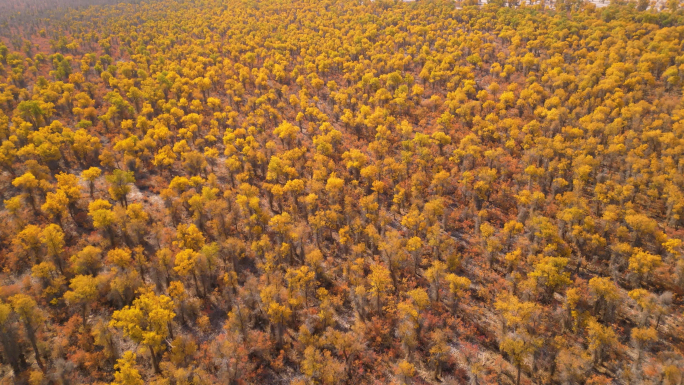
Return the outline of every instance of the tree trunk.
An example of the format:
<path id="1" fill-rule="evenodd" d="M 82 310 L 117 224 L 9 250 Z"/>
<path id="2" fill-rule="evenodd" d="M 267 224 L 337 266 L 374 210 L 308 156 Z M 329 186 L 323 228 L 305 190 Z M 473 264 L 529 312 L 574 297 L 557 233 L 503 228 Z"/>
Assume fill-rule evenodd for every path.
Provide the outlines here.
<path id="1" fill-rule="evenodd" d="M 111 226 L 108 226 L 107 228 L 107 232 L 109 236 L 112 247 L 115 248 L 116 246 L 114 234 L 113 230 Z"/>
<path id="2" fill-rule="evenodd" d="M 7 360 L 15 373 L 15 377 L 18 377 L 20 373 L 24 370 L 20 357 L 21 353 L 20 349 L 19 344 L 16 343 L 15 337 L 11 331 L 3 329 L 0 333 L 0 341 L 3 347 L 4 356 Z"/>
<path id="3" fill-rule="evenodd" d="M 149 346 L 150 351 L 152 359 L 153 366 L 156 374 L 161 374 L 161 371 L 159 365 L 158 359 L 154 350 L 152 346 Z"/>
<path id="4" fill-rule="evenodd" d="M 31 326 L 28 322 L 24 322 L 28 337 L 30 341 L 32 348 L 34 351 L 36 362 L 41 370 L 45 373 L 46 369 L 42 362 L 36 340 L 35 332 Z"/>

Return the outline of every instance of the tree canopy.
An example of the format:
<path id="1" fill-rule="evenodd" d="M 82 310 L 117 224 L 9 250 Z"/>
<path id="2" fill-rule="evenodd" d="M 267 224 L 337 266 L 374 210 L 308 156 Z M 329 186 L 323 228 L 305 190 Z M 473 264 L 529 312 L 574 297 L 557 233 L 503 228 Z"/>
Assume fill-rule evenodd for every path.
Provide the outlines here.
<path id="1" fill-rule="evenodd" d="M 286 0 L 103 0 L 91 5 L 13 0 L 0 5 L 0 378 L 6 383 L 181 384 L 438 384 L 680 384 L 684 376 L 684 247 L 684 13 L 676 2 L 612 1 L 604 7 L 577 1 L 534 2 L 425 0 L 410 1 Z"/>

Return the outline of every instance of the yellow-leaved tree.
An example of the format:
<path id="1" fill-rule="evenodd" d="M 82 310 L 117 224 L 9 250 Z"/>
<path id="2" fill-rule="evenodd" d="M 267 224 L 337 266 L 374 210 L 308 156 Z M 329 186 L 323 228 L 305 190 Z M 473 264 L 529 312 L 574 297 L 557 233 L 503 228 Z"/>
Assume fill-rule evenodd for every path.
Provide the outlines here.
<path id="1" fill-rule="evenodd" d="M 170 323 L 175 316 L 174 309 L 175 305 L 170 297 L 163 295 L 157 295 L 151 291 L 146 291 L 133 301 L 132 306 L 127 306 L 120 310 L 116 311 L 112 314 L 111 326 L 121 329 L 127 337 L 131 338 L 135 342 L 144 345 L 149 349 L 154 369 L 156 373 L 162 373 L 159 364 L 162 357 L 163 346 L 162 342 L 172 334 Z"/>

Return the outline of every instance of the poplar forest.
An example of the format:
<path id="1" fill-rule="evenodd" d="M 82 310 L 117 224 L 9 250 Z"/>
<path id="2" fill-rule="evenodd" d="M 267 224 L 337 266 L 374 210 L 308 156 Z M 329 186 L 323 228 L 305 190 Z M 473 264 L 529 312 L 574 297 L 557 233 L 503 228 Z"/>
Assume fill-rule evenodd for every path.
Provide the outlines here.
<path id="1" fill-rule="evenodd" d="M 684 13 L 676 0 L 660 2 L 614 0 L 604 6 L 573 0 L 529 4 L 498 0 L 484 4 L 447 0 L 130 0 L 5 0 L 0 7 L 0 384 L 202 385 L 207 384 L 589 384 L 684 385 Z"/>

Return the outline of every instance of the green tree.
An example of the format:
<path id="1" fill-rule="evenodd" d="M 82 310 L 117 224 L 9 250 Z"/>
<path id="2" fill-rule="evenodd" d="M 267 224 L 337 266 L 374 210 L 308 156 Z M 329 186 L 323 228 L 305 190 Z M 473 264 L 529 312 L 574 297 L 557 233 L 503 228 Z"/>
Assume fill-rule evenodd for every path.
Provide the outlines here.
<path id="1" fill-rule="evenodd" d="M 128 204 L 127 197 L 131 190 L 130 184 L 134 183 L 135 181 L 134 175 L 132 171 L 125 171 L 117 169 L 104 178 L 110 183 L 109 191 L 111 198 L 119 202 L 126 207 Z"/>

